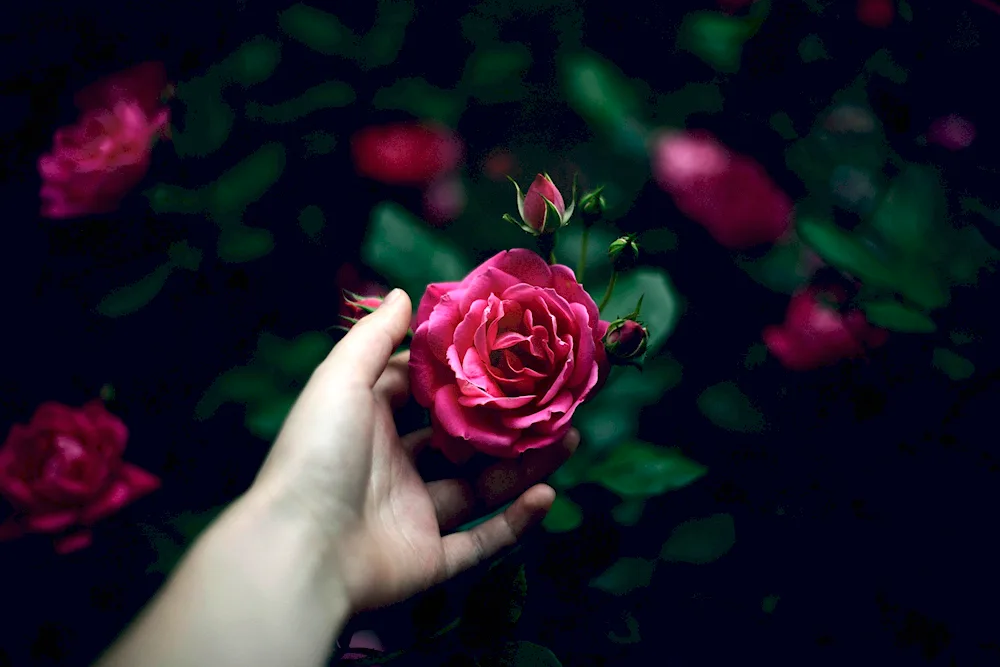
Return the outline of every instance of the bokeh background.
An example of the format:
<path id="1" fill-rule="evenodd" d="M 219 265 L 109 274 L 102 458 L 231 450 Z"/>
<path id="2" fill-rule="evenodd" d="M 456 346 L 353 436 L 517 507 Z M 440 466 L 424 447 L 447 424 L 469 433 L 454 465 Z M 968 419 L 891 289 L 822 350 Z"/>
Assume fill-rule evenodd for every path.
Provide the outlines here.
<path id="1" fill-rule="evenodd" d="M 126 459 L 160 476 L 162 488 L 100 524 L 92 547 L 58 556 L 43 538 L 0 543 L 6 613 L 0 637 L 0 665 L 83 665 L 94 659 L 150 597 L 203 526 L 249 484 L 300 385 L 336 340 L 341 291 L 404 287 L 414 296 L 430 281 L 455 278 L 496 251 L 533 242 L 500 216 L 516 212 L 511 175 L 524 187 L 543 170 L 566 192 L 575 172 L 583 189 L 604 185 L 610 211 L 592 232 L 586 285 L 598 297 L 611 272 L 604 249 L 620 232 L 639 232 L 643 263 L 620 288 L 616 316 L 645 292 L 644 310 L 658 347 L 642 373 L 629 369 L 576 419 L 585 439 L 580 455 L 553 478 L 561 499 L 544 526 L 500 568 L 481 569 L 407 604 L 354 619 L 346 632 L 371 629 L 389 652 L 404 649 L 464 611 L 484 627 L 401 656 L 398 664 L 470 664 L 468 644 L 515 640 L 547 648 L 552 654 L 524 652 L 524 664 L 701 666 L 750 661 L 789 664 L 987 665 L 1000 661 L 996 624 L 998 457 L 995 434 L 996 225 L 1000 223 L 995 78 L 1000 9 L 986 0 L 946 3 L 804 0 L 650 3 L 485 0 L 465 5 L 382 0 L 359 3 L 170 2 L 67 4 L 44 1 L 4 8 L 2 141 L 4 340 L 0 428 L 27 421 L 36 406 L 51 399 L 75 406 L 100 395 L 131 430 Z M 941 201 L 933 224 L 900 234 L 913 248 L 955 241 L 933 267 L 956 265 L 947 303 L 925 320 L 888 321 L 890 340 L 864 357 L 805 372 L 787 368 L 762 345 L 761 330 L 782 321 L 792 293 L 817 275 L 801 269 L 807 249 L 856 277 L 860 252 L 802 232 L 765 247 L 732 250 L 717 242 L 652 179 L 651 139 L 667 128 L 707 129 L 731 149 L 755 159 L 796 206 L 796 217 L 851 228 L 908 163 L 932 167 Z M 148 175 L 112 213 L 58 221 L 39 216 L 37 158 L 50 148 L 54 129 L 74 121 L 73 94 L 93 80 L 144 61 L 162 61 L 173 85 L 173 140 L 155 145 Z M 463 161 L 428 188 L 390 184 L 359 174 L 351 139 L 364 129 L 414 119 L 450 129 L 463 144 Z M 929 127 L 955 113 L 976 128 L 972 143 L 935 140 Z M 828 131 L 831 111 L 846 103 L 862 111 L 860 138 Z M 556 254 L 573 266 L 580 246 L 580 225 L 562 231 Z"/>

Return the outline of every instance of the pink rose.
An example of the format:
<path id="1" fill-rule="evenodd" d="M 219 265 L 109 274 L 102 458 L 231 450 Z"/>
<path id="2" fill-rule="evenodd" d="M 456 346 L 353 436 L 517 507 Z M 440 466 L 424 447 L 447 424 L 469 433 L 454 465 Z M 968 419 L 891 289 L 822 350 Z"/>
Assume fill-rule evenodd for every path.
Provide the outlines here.
<path id="1" fill-rule="evenodd" d="M 811 286 L 791 296 L 784 324 L 766 327 L 763 333 L 763 340 L 772 354 L 788 369 L 798 371 L 809 370 L 830 365 L 844 359 L 861 357 L 870 349 L 880 346 L 888 339 L 888 332 L 870 325 L 860 310 L 841 312 L 837 309 L 846 299 L 846 293 L 838 288 L 821 289 Z"/>
<path id="2" fill-rule="evenodd" d="M 28 425 L 14 425 L 0 450 L 0 494 L 7 498 L 15 508 L 15 514 L 0 526 L 0 539 L 12 539 L 31 532 L 53 534 L 56 551 L 64 554 L 90 545 L 91 538 L 90 525 L 159 487 L 160 481 L 148 472 L 122 461 L 129 431 L 118 418 L 108 412 L 100 401 L 95 400 L 78 409 L 52 402 L 41 404 Z"/>
<path id="3" fill-rule="evenodd" d="M 534 251 L 515 249 L 496 254 L 459 282 L 430 284 L 418 305 L 416 330 L 411 346 L 410 371 L 413 394 L 418 403 L 430 409 L 434 433 L 432 443 L 454 462 L 466 460 L 477 450 L 500 458 L 513 458 L 527 450 L 547 446 L 563 439 L 577 406 L 594 394 L 607 377 L 609 366 L 602 341 L 609 323 L 600 320 L 596 304 L 576 279 L 572 269 L 561 265 L 548 266 Z"/>
<path id="4" fill-rule="evenodd" d="M 937 144 L 949 150 L 955 151 L 969 147 L 975 138 L 976 134 L 975 126 L 968 120 L 956 114 L 950 114 L 933 121 L 928 130 L 927 137 L 930 142 Z"/>
<path id="5" fill-rule="evenodd" d="M 659 186 L 669 193 L 680 211 L 703 226 L 721 244 L 732 249 L 744 249 L 757 245 L 775 242 L 787 232 L 791 223 L 792 202 L 770 178 L 762 166 L 749 157 L 732 152 L 706 131 L 666 133 L 654 145 L 652 157 L 654 177 Z"/>
<path id="6" fill-rule="evenodd" d="M 157 136 L 165 137 L 168 130 L 169 109 L 161 105 L 160 96 L 166 88 L 166 76 L 161 63 L 144 63 L 95 83 L 80 91 L 74 99 L 82 114 L 74 125 L 61 128 L 55 132 L 51 151 L 39 157 L 38 168 L 43 181 L 40 193 L 41 215 L 48 218 L 61 219 L 108 212 L 117 208 L 125 194 L 143 179 L 150 164 L 152 143 Z"/>
<path id="7" fill-rule="evenodd" d="M 449 174 L 458 168 L 464 157 L 464 144 L 458 136 L 444 126 L 406 122 L 362 128 L 351 137 L 351 150 L 355 169 L 359 175 L 390 185 L 428 186 L 439 178 Z"/>

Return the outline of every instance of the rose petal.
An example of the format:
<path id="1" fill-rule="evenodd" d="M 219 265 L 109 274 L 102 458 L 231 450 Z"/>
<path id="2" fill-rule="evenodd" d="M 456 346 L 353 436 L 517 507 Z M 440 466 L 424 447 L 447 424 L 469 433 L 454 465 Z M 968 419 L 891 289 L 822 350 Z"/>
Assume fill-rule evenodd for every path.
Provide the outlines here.
<path id="1" fill-rule="evenodd" d="M 594 300 L 578 281 L 572 269 L 563 265 L 555 265 L 550 267 L 552 274 L 552 287 L 568 304 L 580 304 L 586 308 L 588 315 L 587 322 L 592 330 L 599 321 L 599 311 Z"/>
<path id="2" fill-rule="evenodd" d="M 430 315 L 434 308 L 440 301 L 443 295 L 459 287 L 461 283 L 457 282 L 441 282 L 428 285 L 419 303 L 416 318 L 416 326 L 418 327 L 429 319 Z"/>
<path id="3" fill-rule="evenodd" d="M 533 413 L 522 415 L 504 415 L 500 418 L 504 426 L 511 429 L 522 430 L 527 429 L 538 423 L 549 421 L 556 414 L 561 414 L 570 409 L 576 400 L 571 392 L 563 391 L 554 397 L 549 404 Z"/>
<path id="4" fill-rule="evenodd" d="M 481 411 L 464 407 L 458 401 L 460 395 L 457 386 L 443 386 L 435 395 L 433 408 L 441 424 L 450 435 L 472 441 L 478 446 L 497 448 L 506 448 L 511 446 L 518 436 L 516 431 L 493 424 L 488 423 Z"/>
<path id="5" fill-rule="evenodd" d="M 453 343 L 454 335 L 456 327 L 463 319 L 462 313 L 467 311 L 459 311 L 458 304 L 464 294 L 461 290 L 455 290 L 442 296 L 438 304 L 433 310 L 426 324 L 428 328 L 427 334 L 429 347 L 435 357 L 443 363 L 447 363 L 447 350 Z"/>
<path id="6" fill-rule="evenodd" d="M 26 530 L 33 532 L 44 533 L 62 532 L 77 522 L 79 514 L 75 511 L 63 511 L 48 514 L 36 515 L 28 515 L 23 520 L 23 524 Z"/>
<path id="7" fill-rule="evenodd" d="M 65 555 L 85 548 L 91 545 L 93 541 L 93 534 L 89 531 L 82 531 L 69 536 L 59 538 L 54 541 L 54 548 L 56 553 L 60 555 Z"/>
<path id="8" fill-rule="evenodd" d="M 12 519 L 9 519 L 2 524 L 0 524 L 0 541 L 6 541 L 19 538 L 24 535 L 24 531 L 21 525 Z"/>
<path id="9" fill-rule="evenodd" d="M 487 260 L 474 273 L 490 267 L 494 267 L 505 273 L 514 277 L 520 282 L 539 287 L 550 287 L 552 283 L 552 274 L 548 263 L 536 253 L 530 250 L 519 248 L 501 252 Z"/>
<path id="10" fill-rule="evenodd" d="M 512 286 L 520 284 L 516 278 L 496 268 L 487 268 L 481 273 L 474 276 L 462 285 L 466 290 L 459 306 L 460 312 L 467 312 L 475 300 L 486 299 L 494 295 L 499 295 Z"/>
<path id="11" fill-rule="evenodd" d="M 411 343 L 410 350 L 409 372 L 411 389 L 414 398 L 418 404 L 426 408 L 430 407 L 433 401 L 433 396 L 440 387 L 455 381 L 455 374 L 450 372 L 447 364 L 441 364 L 430 349 L 428 341 L 429 324 L 425 322 L 417 328 Z"/>

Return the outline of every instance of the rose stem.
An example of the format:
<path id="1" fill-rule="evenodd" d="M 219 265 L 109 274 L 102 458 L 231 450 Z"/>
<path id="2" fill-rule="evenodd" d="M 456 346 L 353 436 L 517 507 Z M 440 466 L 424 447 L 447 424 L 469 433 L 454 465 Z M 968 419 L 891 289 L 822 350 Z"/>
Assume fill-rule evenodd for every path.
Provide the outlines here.
<path id="1" fill-rule="evenodd" d="M 586 226 L 583 231 L 581 244 L 581 250 L 576 273 L 577 281 L 582 285 L 586 266 L 586 259 L 589 241 L 590 227 Z"/>
<path id="2" fill-rule="evenodd" d="M 538 237 L 539 253 L 541 256 L 546 257 L 548 262 L 552 265 L 556 264 L 556 259 L 554 251 L 555 241 L 555 237 L 554 233 L 543 234 Z"/>
<path id="3" fill-rule="evenodd" d="M 613 271 L 605 293 L 599 306 L 599 312 L 603 311 L 611 297 L 615 286 L 618 275 L 618 271 Z"/>

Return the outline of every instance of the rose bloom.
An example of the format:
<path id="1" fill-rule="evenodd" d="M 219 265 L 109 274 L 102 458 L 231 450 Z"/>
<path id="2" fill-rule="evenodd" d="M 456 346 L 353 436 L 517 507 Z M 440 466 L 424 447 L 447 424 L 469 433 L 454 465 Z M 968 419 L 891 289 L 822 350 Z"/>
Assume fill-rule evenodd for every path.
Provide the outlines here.
<path id="1" fill-rule="evenodd" d="M 809 370 L 831 365 L 841 360 L 864 356 L 867 350 L 881 346 L 888 339 L 888 332 L 870 325 L 861 311 L 852 309 L 844 314 L 834 308 L 846 299 L 845 291 L 835 288 L 821 290 L 815 287 L 809 287 L 791 296 L 784 324 L 767 327 L 763 333 L 763 340 L 772 354 L 787 368 L 798 371 Z M 821 302 L 824 298 L 834 303 L 830 304 Z"/>
<path id="2" fill-rule="evenodd" d="M 550 266 L 535 253 L 521 248 L 499 253 L 479 266 L 460 282 L 431 284 L 423 295 L 417 311 L 417 328 L 411 345 L 410 372 L 413 395 L 419 404 L 430 409 L 434 433 L 431 443 L 455 463 L 465 461 L 477 451 L 501 458 L 512 458 L 529 449 L 544 447 L 563 439 L 577 406 L 594 394 L 607 377 L 609 366 L 602 341 L 609 323 L 601 320 L 595 302 L 577 281 L 572 269 L 561 265 Z"/>
<path id="3" fill-rule="evenodd" d="M 733 249 L 743 249 L 778 240 L 790 229 L 792 204 L 789 198 L 770 178 L 762 166 L 747 156 L 734 153 L 705 131 L 664 133 L 654 144 L 652 155 L 653 174 L 658 185 L 670 194 L 681 212 L 702 225 L 720 244 Z"/>
<path id="4" fill-rule="evenodd" d="M 405 122 L 363 128 L 351 137 L 351 152 L 356 172 L 362 176 L 391 185 L 406 185 L 426 187 L 441 177 L 451 173 L 458 167 L 464 156 L 464 144 L 455 134 L 443 126 Z"/>
<path id="5" fill-rule="evenodd" d="M 95 400 L 77 409 L 53 402 L 41 404 L 27 425 L 14 425 L 0 450 L 0 494 L 7 498 L 15 508 L 15 514 L 0 526 L 0 539 L 16 538 L 26 533 L 53 533 L 56 552 L 65 553 L 88 546 L 92 540 L 90 526 L 159 487 L 159 480 L 147 472 L 121 460 L 128 437 L 128 429 L 118 418 L 108 412 L 100 401 Z"/>
<path id="6" fill-rule="evenodd" d="M 949 150 L 955 151 L 967 148 L 971 145 L 976 135 L 975 126 L 968 120 L 957 114 L 951 114 L 935 119 L 931 124 L 927 133 L 928 140 Z"/>
<path id="7" fill-rule="evenodd" d="M 161 63 L 149 62 L 104 78 L 79 92 L 74 101 L 82 114 L 74 125 L 60 128 L 55 132 L 52 149 L 38 159 L 38 167 L 42 180 L 40 195 L 42 217 L 62 219 L 109 212 L 117 208 L 123 198 L 147 173 L 151 158 L 151 148 L 156 136 L 165 137 L 168 131 L 169 109 L 161 105 L 160 96 L 167 86 L 165 71 Z"/>

